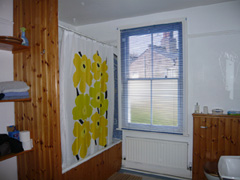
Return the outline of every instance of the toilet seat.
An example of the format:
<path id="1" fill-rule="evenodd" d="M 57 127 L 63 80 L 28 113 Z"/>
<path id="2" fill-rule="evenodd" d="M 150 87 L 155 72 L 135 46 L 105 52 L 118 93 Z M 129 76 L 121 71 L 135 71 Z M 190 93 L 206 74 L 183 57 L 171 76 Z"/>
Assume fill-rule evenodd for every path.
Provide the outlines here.
<path id="1" fill-rule="evenodd" d="M 218 162 L 216 161 L 207 161 L 204 166 L 204 171 L 207 173 L 212 176 L 219 177 L 218 172 Z"/>

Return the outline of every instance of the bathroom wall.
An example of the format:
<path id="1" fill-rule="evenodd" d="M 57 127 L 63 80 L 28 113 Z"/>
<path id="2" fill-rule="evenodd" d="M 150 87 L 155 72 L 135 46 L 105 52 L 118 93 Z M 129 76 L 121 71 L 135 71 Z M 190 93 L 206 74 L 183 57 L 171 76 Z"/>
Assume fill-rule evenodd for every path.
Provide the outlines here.
<path id="1" fill-rule="evenodd" d="M 13 32 L 13 1 L 11 0 L 0 0 L 0 36 L 12 36 Z M 1 56 L 0 63 L 1 63 L 0 68 L 0 82 L 5 81 L 9 81 L 13 80 L 13 56 L 12 52 L 0 50 L 0 58 Z M 13 125 L 14 125 L 15 121 L 14 120 L 14 104 L 13 102 L 9 102 L 7 103 L 0 103 L 0 112 L 1 116 L 0 121 L 0 134 L 4 134 L 7 133 L 6 126 Z M 5 160 L 0 162 L 0 179 L 14 180 L 18 179 L 17 172 L 17 164 L 16 157 L 13 157 L 13 158 Z"/>
<path id="2" fill-rule="evenodd" d="M 94 38 L 98 40 L 110 43 L 114 45 L 118 45 L 118 33 L 117 28 L 127 26 L 141 25 L 153 23 L 161 23 L 161 21 L 183 18 L 187 18 L 187 26 L 188 33 L 187 37 L 188 45 L 187 49 L 188 61 L 188 108 L 189 112 L 191 115 L 195 103 L 198 102 L 201 106 L 208 105 L 210 110 L 217 107 L 222 108 L 226 111 L 230 109 L 240 109 L 240 104 L 239 102 L 240 96 L 237 92 L 239 89 L 239 85 L 240 69 L 238 65 L 240 56 L 239 45 L 240 47 L 240 25 L 239 21 L 240 15 L 240 1 L 230 1 L 232 2 L 221 3 L 214 5 L 204 6 L 175 11 L 153 14 L 145 16 L 123 19 L 90 25 L 80 26 L 77 28 L 79 32 Z M 230 65 L 222 64 L 220 60 L 226 59 L 227 55 L 233 58 L 235 68 L 234 73 L 226 72 L 233 67 Z"/>
<path id="3" fill-rule="evenodd" d="M 144 16 L 119 20 L 79 27 L 76 29 L 81 33 L 101 41 L 117 45 L 118 34 L 117 27 L 149 23 L 156 23 L 170 19 L 183 18 L 187 17 L 188 25 L 188 54 L 187 73 L 188 93 L 187 100 L 188 104 L 187 108 L 188 122 L 188 137 L 181 138 L 178 140 L 185 140 L 189 142 L 189 161 L 191 161 L 192 135 L 192 120 L 193 106 L 197 101 L 201 106 L 201 110 L 203 105 L 209 106 L 209 110 L 217 107 L 226 110 L 231 109 L 240 110 L 240 99 L 239 94 L 240 90 L 239 86 L 240 80 L 239 69 L 237 69 L 239 63 L 240 51 L 240 43 L 239 39 L 240 33 L 240 25 L 239 21 L 240 17 L 240 1 L 229 2 L 213 5 L 155 14 Z M 12 0 L 0 0 L 0 35 L 12 35 Z M 0 72 L 0 81 L 13 80 L 13 57 L 11 52 L 3 51 L 0 50 L 1 61 Z M 0 133 L 6 133 L 6 126 L 14 123 L 14 107 L 13 103 L 0 103 L 1 122 Z M 8 179 L 12 180 L 17 179 L 17 170 L 16 157 L 0 162 L 0 175 L 1 179 Z M 226 64 L 219 65 L 222 60 Z M 232 72 L 234 68 L 234 74 Z M 159 135 L 165 137 L 164 135 Z"/>
<path id="4" fill-rule="evenodd" d="M 166 139 L 173 139 L 179 141 L 185 141 L 189 143 L 188 156 L 188 161 L 192 163 L 192 125 L 192 114 L 194 111 L 194 106 L 197 101 L 200 105 L 201 112 L 203 106 L 208 106 L 210 113 L 213 108 L 219 108 L 223 109 L 225 114 L 229 110 L 240 110 L 240 35 L 240 25 L 239 21 L 240 17 L 240 1 L 230 1 L 232 2 L 221 3 L 214 5 L 203 6 L 174 11 L 154 14 L 138 17 L 123 19 L 101 23 L 76 27 L 78 31 L 85 35 L 113 45 L 118 45 L 118 27 L 160 23 L 167 20 L 187 18 L 187 34 L 186 38 L 187 44 L 186 48 L 187 52 L 187 58 L 185 59 L 186 77 L 187 88 L 186 90 L 187 94 L 186 99 L 187 103 L 186 114 L 187 136 L 184 137 L 160 134 L 148 134 L 147 137 L 154 137 Z M 139 132 L 134 132 L 137 137 Z M 127 130 L 124 134 L 130 133 Z M 124 151 L 124 143 L 123 145 L 123 153 Z"/>

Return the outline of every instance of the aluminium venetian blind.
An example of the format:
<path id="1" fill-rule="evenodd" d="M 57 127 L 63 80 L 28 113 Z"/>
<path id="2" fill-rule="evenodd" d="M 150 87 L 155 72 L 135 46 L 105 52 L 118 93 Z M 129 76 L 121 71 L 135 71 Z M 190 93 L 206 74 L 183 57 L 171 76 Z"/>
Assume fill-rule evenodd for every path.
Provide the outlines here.
<path id="1" fill-rule="evenodd" d="M 182 22 L 176 22 L 174 23 L 163 24 L 129 29 L 124 29 L 120 31 L 121 47 L 121 83 L 122 81 L 121 105 L 122 127 L 128 129 L 163 132 L 183 134 L 183 51 L 182 28 Z"/>

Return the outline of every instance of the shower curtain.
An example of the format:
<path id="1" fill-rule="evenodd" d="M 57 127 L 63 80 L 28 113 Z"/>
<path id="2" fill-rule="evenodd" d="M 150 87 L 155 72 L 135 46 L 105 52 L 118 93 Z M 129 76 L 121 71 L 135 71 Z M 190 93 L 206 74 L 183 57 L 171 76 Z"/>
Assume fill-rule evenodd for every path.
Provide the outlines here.
<path id="1" fill-rule="evenodd" d="M 104 148 L 112 143 L 113 129 L 114 96 L 113 51 L 113 47 L 106 45 L 64 29 L 59 28 L 60 58 L 59 66 L 60 72 L 60 110 L 61 132 L 62 167 L 63 173 L 85 161 Z"/>

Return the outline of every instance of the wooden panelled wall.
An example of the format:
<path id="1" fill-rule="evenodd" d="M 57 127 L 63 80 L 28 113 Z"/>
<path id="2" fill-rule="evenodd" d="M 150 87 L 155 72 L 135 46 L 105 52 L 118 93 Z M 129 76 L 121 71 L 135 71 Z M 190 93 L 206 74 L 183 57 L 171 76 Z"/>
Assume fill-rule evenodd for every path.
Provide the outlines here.
<path id="1" fill-rule="evenodd" d="M 61 160 L 60 120 L 59 99 L 59 78 L 58 55 L 58 0 L 14 0 L 14 37 L 20 37 L 20 27 L 26 27 L 26 36 L 29 40 L 30 50 L 20 53 L 14 54 L 14 80 L 18 80 L 25 81 L 30 87 L 31 102 L 19 102 L 15 103 L 15 121 L 16 125 L 19 130 L 30 130 L 34 148 L 32 152 L 26 153 L 17 157 L 18 171 L 18 176 L 19 180 L 34 179 L 48 180 L 53 179 L 81 179 L 86 180 L 90 179 L 97 180 L 95 179 L 103 180 L 110 176 L 115 172 L 121 168 L 121 157 L 122 147 L 121 143 L 90 160 L 62 175 Z"/>
<path id="2" fill-rule="evenodd" d="M 106 180 L 115 172 L 121 169 L 122 149 L 122 143 L 120 143 L 107 150 L 84 163 L 77 167 L 72 169 L 64 174 L 63 177 L 64 180 L 76 180 L 74 179 L 83 180 Z"/>
<path id="3" fill-rule="evenodd" d="M 19 130 L 30 130 L 33 141 L 34 150 L 18 157 L 18 177 L 23 180 L 28 179 L 59 179 L 61 174 L 60 124 L 59 115 L 59 87 L 58 83 L 59 79 L 58 68 L 58 0 L 14 0 L 14 36 L 20 37 L 20 27 L 26 27 L 26 36 L 29 40 L 30 50 L 22 53 L 14 54 L 14 80 L 21 80 L 26 82 L 30 87 L 31 102 L 19 102 L 15 103 L 15 121 L 16 125 Z"/>
<path id="4" fill-rule="evenodd" d="M 193 173 L 193 180 L 206 180 L 204 173 L 203 167 L 206 161 L 218 161 L 221 155 L 240 155 L 240 116 L 220 115 L 193 114 Z"/>

